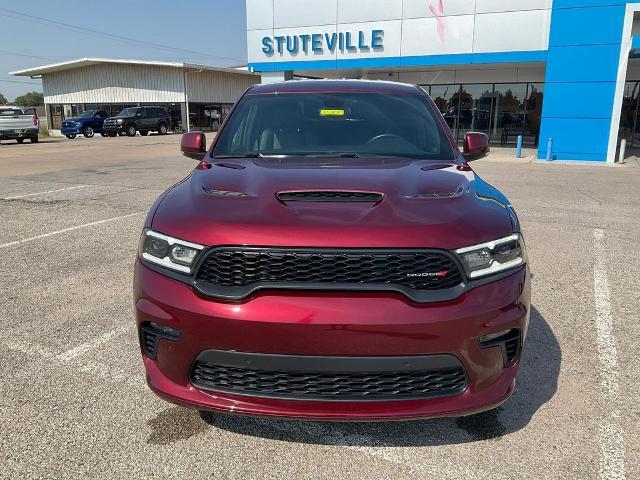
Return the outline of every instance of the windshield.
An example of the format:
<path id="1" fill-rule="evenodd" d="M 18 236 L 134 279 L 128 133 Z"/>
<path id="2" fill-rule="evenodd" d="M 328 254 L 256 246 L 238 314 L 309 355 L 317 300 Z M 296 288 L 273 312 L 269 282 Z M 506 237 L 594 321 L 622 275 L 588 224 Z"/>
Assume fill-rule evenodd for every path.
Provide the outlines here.
<path id="1" fill-rule="evenodd" d="M 91 118 L 94 116 L 95 112 L 94 110 L 87 110 L 79 117 L 82 118 Z"/>
<path id="2" fill-rule="evenodd" d="M 123 117 L 134 117 L 138 110 L 138 108 L 125 108 L 125 109 L 121 111 L 118 115 L 118 116 Z"/>
<path id="3" fill-rule="evenodd" d="M 437 120 L 425 97 L 419 94 L 350 93 L 286 93 L 245 96 L 233 113 L 216 146 L 213 156 L 306 155 L 310 156 L 327 155 L 341 155 L 358 156 L 365 155 L 398 156 L 414 158 L 450 160 L 454 159 L 454 152 L 443 129 Z"/>

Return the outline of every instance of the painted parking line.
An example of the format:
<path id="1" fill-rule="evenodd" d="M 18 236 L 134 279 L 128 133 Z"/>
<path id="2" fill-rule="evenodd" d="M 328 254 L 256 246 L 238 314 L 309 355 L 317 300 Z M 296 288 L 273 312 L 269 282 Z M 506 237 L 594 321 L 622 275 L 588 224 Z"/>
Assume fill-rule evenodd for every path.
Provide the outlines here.
<path id="1" fill-rule="evenodd" d="M 145 384 L 145 380 L 143 375 L 133 375 L 120 367 L 112 366 L 104 362 L 97 362 L 85 359 L 75 358 L 61 358 L 61 356 L 48 347 L 32 343 L 23 342 L 19 340 L 7 341 L 0 340 L 0 346 L 6 349 L 19 352 L 30 357 L 40 358 L 49 364 L 56 359 L 61 367 L 70 369 L 75 375 L 78 371 L 89 374 L 94 378 L 98 378 L 116 384 L 124 383 L 131 387 L 144 388 Z M 27 369 L 38 368 L 37 364 L 30 362 L 23 368 Z"/>
<path id="2" fill-rule="evenodd" d="M 129 214 L 79 225 L 31 237 L 2 244 L 0 244 L 0 248 L 4 248 L 18 245 L 49 237 L 74 231 L 80 229 L 103 224 L 105 223 L 117 221 L 139 215 L 146 214 L 146 212 L 137 212 Z"/>
<path id="3" fill-rule="evenodd" d="M 602 229 L 594 229 L 594 288 L 596 319 L 596 331 L 597 349 L 600 367 L 600 387 L 606 418 L 605 423 L 599 426 L 600 467 L 600 479 L 621 480 L 626 479 L 625 468 L 625 456 L 624 433 L 623 429 L 619 422 L 621 414 L 619 404 L 619 365 L 615 337 L 613 331 L 613 320 L 611 304 L 611 296 L 606 268 L 606 259 L 605 234 Z"/>
<path id="4" fill-rule="evenodd" d="M 56 358 L 64 361 L 69 360 L 89 352 L 109 342 L 114 338 L 124 333 L 128 328 L 128 326 L 121 326 L 106 333 L 88 342 L 81 344 L 58 355 Z"/>
<path id="5" fill-rule="evenodd" d="M 52 193 L 65 191 L 77 189 L 84 188 L 88 187 L 88 185 L 79 185 L 70 187 L 51 190 L 31 193 L 20 195 L 5 197 L 4 196 L 3 200 L 13 200 L 27 197 L 47 194 Z"/>

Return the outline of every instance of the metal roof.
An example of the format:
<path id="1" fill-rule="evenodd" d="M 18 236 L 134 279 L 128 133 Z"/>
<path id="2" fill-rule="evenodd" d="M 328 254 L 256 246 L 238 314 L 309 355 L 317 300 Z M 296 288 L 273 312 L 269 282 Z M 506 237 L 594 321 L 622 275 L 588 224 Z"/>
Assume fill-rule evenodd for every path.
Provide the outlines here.
<path id="1" fill-rule="evenodd" d="M 192 70 L 203 70 L 219 72 L 232 73 L 244 75 L 258 75 L 248 71 L 240 69 L 210 66 L 190 63 L 125 59 L 91 58 L 82 58 L 53 64 L 45 65 L 17 71 L 9 72 L 13 76 L 37 76 L 49 73 L 76 69 L 101 64 L 120 64 L 177 68 Z"/>

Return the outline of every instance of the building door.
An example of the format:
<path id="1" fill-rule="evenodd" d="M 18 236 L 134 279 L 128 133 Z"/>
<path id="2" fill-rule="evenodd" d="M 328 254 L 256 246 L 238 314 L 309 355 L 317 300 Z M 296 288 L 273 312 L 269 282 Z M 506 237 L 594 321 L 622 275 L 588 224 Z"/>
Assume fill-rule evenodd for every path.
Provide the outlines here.
<path id="1" fill-rule="evenodd" d="M 636 147 L 640 145 L 639 141 L 640 137 L 639 133 L 640 125 L 638 125 L 638 117 L 640 90 L 640 82 L 636 81 L 627 81 L 625 85 L 623 96 L 620 124 L 618 136 L 620 140 L 625 139 L 629 147 Z"/>
<path id="2" fill-rule="evenodd" d="M 460 91 L 460 104 L 458 124 L 458 134 L 456 138 L 458 142 L 463 141 L 464 134 L 469 131 L 481 132 L 489 135 L 492 115 L 494 92 L 493 84 L 464 84 Z"/>

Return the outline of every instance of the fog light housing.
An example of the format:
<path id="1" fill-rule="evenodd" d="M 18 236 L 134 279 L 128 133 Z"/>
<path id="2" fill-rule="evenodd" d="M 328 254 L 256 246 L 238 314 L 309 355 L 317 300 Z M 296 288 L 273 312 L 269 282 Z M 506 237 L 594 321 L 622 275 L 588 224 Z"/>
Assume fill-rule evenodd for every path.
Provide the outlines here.
<path id="1" fill-rule="evenodd" d="M 504 366 L 507 367 L 514 365 L 520 356 L 522 342 L 520 329 L 516 328 L 502 331 L 483 336 L 479 338 L 480 347 L 484 349 L 496 347 L 500 347 L 502 352 Z"/>
<path id="2" fill-rule="evenodd" d="M 174 342 L 179 342 L 181 335 L 178 330 L 152 322 L 142 322 L 140 330 L 140 343 L 143 353 L 150 359 L 157 359 L 158 342 L 162 339 Z"/>

